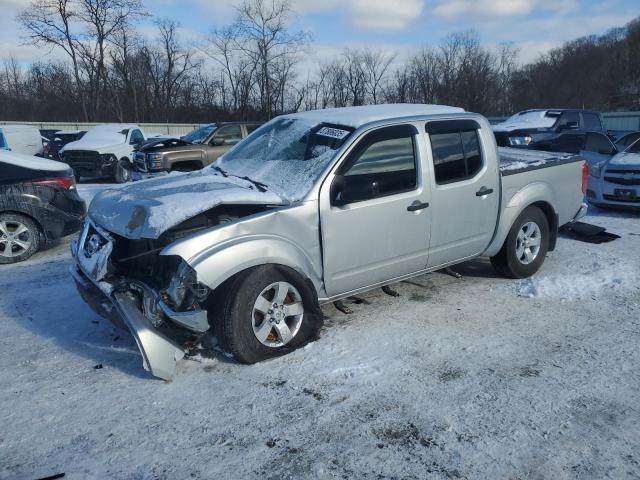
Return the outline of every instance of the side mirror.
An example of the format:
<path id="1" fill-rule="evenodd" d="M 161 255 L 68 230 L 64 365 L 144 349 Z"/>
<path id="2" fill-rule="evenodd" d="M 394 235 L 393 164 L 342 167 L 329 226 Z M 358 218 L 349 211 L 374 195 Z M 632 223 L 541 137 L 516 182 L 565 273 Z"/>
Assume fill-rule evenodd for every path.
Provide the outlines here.
<path id="1" fill-rule="evenodd" d="M 342 206 L 347 204 L 348 202 L 342 197 L 342 193 L 345 186 L 345 179 L 343 175 L 336 175 L 331 185 L 330 192 L 330 199 L 331 205 L 336 206 Z"/>
<path id="2" fill-rule="evenodd" d="M 225 145 L 226 142 L 224 138 L 217 138 L 213 137 L 215 138 L 212 141 L 212 145 L 215 146 L 221 146 Z"/>

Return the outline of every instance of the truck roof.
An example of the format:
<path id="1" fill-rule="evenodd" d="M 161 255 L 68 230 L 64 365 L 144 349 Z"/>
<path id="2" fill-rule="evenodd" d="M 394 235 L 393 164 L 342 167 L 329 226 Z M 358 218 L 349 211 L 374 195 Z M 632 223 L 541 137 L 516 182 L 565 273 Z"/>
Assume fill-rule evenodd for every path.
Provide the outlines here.
<path id="1" fill-rule="evenodd" d="M 285 115 L 284 118 L 299 118 L 320 123 L 323 122 L 349 126 L 356 128 L 372 122 L 389 119 L 396 119 L 420 116 L 458 113 L 465 112 L 462 108 L 440 105 L 418 104 L 382 104 L 376 105 L 335 108 L 308 111 Z"/>

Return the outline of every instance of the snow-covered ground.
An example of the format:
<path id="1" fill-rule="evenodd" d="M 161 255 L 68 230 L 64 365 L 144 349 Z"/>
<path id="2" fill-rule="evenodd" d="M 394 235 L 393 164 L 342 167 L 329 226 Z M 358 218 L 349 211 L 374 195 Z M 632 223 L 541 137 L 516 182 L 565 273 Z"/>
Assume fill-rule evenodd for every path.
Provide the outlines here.
<path id="1" fill-rule="evenodd" d="M 164 383 L 146 374 L 132 339 L 95 315 L 78 297 L 68 273 L 70 262 L 68 240 L 40 253 L 25 263 L 0 268 L 0 479 L 32 479 L 65 472 L 67 478 L 167 479 L 208 478 L 239 479 L 428 478 L 529 479 L 639 478 L 640 462 L 640 216 L 596 210 L 587 220 L 623 237 L 609 244 L 594 245 L 561 238 L 539 274 L 528 280 L 514 281 L 496 277 L 486 261 L 473 261 L 460 266 L 461 280 L 437 272 L 395 286 L 402 296 L 394 298 L 377 291 L 362 296 L 364 303 L 351 305 L 355 313 L 347 316 L 328 306 L 326 325 L 319 340 L 285 357 L 252 366 L 237 365 L 214 353 L 182 362 L 174 382 Z M 82 186 L 80 191 L 87 196 L 106 186 Z"/>

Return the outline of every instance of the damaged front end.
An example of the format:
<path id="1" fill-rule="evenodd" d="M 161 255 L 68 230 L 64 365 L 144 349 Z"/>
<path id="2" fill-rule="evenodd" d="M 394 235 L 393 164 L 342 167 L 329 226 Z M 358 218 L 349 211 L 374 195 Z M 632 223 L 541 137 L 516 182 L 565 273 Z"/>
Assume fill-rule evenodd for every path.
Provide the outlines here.
<path id="1" fill-rule="evenodd" d="M 155 240 L 140 239 L 132 240 L 106 231 L 88 219 L 78 239 L 71 246 L 75 264 L 72 268 L 72 274 L 81 297 L 100 315 L 120 327 L 126 327 L 131 331 L 142 355 L 144 368 L 159 378 L 169 380 L 173 377 L 177 363 L 185 354 L 210 328 L 206 307 L 206 303 L 210 292 L 208 288 L 197 281 L 196 274 L 190 266 L 179 257 L 160 255 L 160 251 L 174 239 L 170 233 Z"/>

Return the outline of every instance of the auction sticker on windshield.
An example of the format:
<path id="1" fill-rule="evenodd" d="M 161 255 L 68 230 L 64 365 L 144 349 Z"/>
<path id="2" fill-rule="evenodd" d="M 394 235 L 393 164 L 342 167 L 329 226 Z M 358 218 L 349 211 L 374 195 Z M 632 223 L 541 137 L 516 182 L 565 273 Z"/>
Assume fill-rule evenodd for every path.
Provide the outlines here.
<path id="1" fill-rule="evenodd" d="M 335 128 L 327 127 L 323 127 L 317 131 L 316 134 L 327 137 L 338 139 L 343 139 L 349 135 L 350 131 Z"/>

